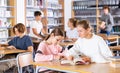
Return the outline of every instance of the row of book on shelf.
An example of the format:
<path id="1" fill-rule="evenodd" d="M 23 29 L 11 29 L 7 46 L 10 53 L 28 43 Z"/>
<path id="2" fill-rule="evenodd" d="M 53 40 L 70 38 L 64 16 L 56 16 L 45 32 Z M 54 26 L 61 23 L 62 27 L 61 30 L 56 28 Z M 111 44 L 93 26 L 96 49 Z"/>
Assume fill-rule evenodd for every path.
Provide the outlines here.
<path id="1" fill-rule="evenodd" d="M 74 0 L 74 5 L 86 5 L 90 6 L 91 5 L 95 5 L 96 4 L 96 0 L 78 0 Z M 110 5 L 119 4 L 120 1 L 118 0 L 99 0 L 98 4 L 101 5 Z M 89 1 L 89 3 L 87 2 Z"/>
<path id="2" fill-rule="evenodd" d="M 55 10 L 47 10 L 47 17 L 62 17 L 62 13 L 58 10 L 54 11 Z M 29 17 L 34 17 L 34 11 L 27 11 L 26 15 L 27 14 L 26 16 Z M 36 11 L 37 11 L 37 10 L 36 9 Z"/>
<path id="3" fill-rule="evenodd" d="M 26 3 L 28 7 L 31 6 L 31 7 L 38 6 L 42 8 L 47 6 L 47 8 L 52 8 L 59 9 L 63 7 L 61 6 L 63 5 L 59 4 L 59 0 L 26 0 Z"/>
<path id="4" fill-rule="evenodd" d="M 7 6 L 7 0 L 0 0 L 0 6 Z"/>
<path id="5" fill-rule="evenodd" d="M 3 9 L 0 8 L 0 17 L 11 17 L 12 15 L 11 16 L 11 11 L 10 11 Z"/>
<path id="6" fill-rule="evenodd" d="M 8 35 L 8 29 L 0 29 L 0 44 L 7 41 L 7 39 L 9 36 L 8 37 L 9 33 Z"/>

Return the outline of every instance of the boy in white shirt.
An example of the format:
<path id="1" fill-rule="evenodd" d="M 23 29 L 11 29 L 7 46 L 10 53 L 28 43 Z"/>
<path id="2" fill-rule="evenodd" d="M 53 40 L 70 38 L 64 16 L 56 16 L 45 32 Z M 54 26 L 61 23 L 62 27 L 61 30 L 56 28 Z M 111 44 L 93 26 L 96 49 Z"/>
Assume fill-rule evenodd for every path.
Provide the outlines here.
<path id="1" fill-rule="evenodd" d="M 109 62 L 109 57 L 113 56 L 112 53 L 109 48 L 105 42 L 102 37 L 96 35 L 91 32 L 91 29 L 88 21 L 84 20 L 83 20 L 79 22 L 78 21 L 77 28 L 79 34 L 79 38 L 74 45 L 68 52 L 67 54 L 67 58 L 68 60 L 72 60 L 77 57 L 79 57 L 79 55 L 84 55 L 88 57 L 89 58 L 86 58 L 91 60 L 91 62 L 100 63 L 104 63 Z M 84 57 L 83 58 L 84 60 Z"/>
<path id="2" fill-rule="evenodd" d="M 44 38 L 42 34 L 45 34 L 45 29 L 43 29 L 43 24 L 41 22 L 41 17 L 42 13 L 39 11 L 35 11 L 34 13 L 35 19 L 30 25 L 30 34 L 28 34 L 32 37 L 37 38 Z"/>

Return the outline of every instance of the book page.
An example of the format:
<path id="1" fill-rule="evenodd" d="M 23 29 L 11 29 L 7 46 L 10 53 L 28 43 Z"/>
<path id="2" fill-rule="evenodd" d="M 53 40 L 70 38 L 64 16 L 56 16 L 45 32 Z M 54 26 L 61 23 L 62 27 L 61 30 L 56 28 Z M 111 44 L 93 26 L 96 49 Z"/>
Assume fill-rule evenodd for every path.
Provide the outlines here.
<path id="1" fill-rule="evenodd" d="M 75 58 L 73 61 L 69 60 L 62 60 L 61 63 L 63 65 L 79 65 L 90 64 L 88 63 L 83 60 L 81 59 L 83 58 Z"/>

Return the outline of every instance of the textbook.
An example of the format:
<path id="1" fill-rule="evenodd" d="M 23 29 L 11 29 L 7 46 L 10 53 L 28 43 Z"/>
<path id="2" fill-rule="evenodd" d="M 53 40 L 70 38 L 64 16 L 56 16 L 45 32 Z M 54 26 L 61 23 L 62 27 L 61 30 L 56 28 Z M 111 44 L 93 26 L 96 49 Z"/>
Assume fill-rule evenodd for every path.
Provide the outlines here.
<path id="1" fill-rule="evenodd" d="M 82 58 L 75 58 L 73 61 L 69 60 L 62 60 L 61 63 L 63 65 L 80 65 L 89 64 L 89 62 L 84 62 L 86 61 L 82 60 Z"/>
<path id="2" fill-rule="evenodd" d="M 109 60 L 114 61 L 120 61 L 120 56 L 114 56 L 109 58 L 111 59 Z"/>
<path id="3" fill-rule="evenodd" d="M 120 68 L 120 61 L 111 61 L 110 63 L 110 67 L 111 66 L 115 68 Z"/>
<path id="4" fill-rule="evenodd" d="M 110 66 L 114 67 L 115 68 L 120 68 L 120 56 L 113 56 L 115 57 L 110 57 L 111 63 L 110 61 Z"/>

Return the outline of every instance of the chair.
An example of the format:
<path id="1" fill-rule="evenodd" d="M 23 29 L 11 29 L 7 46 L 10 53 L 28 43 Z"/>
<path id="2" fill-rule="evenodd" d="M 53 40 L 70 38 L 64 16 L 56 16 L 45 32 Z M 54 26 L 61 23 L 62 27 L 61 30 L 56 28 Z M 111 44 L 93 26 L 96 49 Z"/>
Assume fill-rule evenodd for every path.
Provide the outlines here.
<path id="1" fill-rule="evenodd" d="M 29 66 L 30 66 L 33 61 L 33 56 L 31 52 L 26 52 L 28 53 L 21 53 L 17 55 L 17 63 L 18 69 L 18 73 L 23 73 L 23 68 Z"/>
<path id="2" fill-rule="evenodd" d="M 107 34 L 103 34 L 101 33 L 97 34 L 97 35 L 102 37 L 110 47 L 111 44 L 117 43 L 115 44 L 119 45 L 119 41 L 118 38 L 113 39 L 109 39 L 110 36 L 113 37 L 117 37 L 119 35 L 112 35 L 107 36 Z"/>
<path id="3" fill-rule="evenodd" d="M 112 40 L 108 40 L 108 37 L 110 37 L 105 34 L 100 34 L 102 33 L 98 34 L 97 35 L 102 37 L 106 42 L 110 48 L 113 52 L 116 51 L 116 56 L 119 56 L 119 50 L 115 48 L 119 45 L 119 40 L 118 41 L 119 38 L 114 39 Z M 110 45 L 114 43 L 116 43 L 116 47 L 115 45 L 114 47 Z M 111 36 L 115 37 L 113 36 L 117 37 L 117 35 L 110 35 Z M 112 47 L 112 48 L 111 49 L 111 47 Z M 120 47 L 120 46 L 119 46 L 119 47 Z"/>

